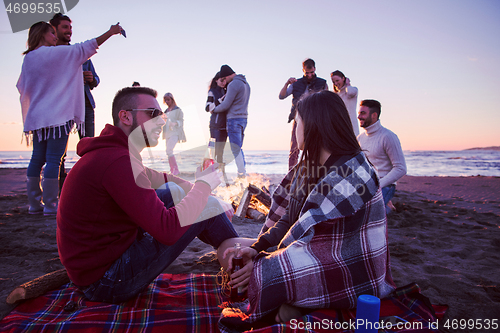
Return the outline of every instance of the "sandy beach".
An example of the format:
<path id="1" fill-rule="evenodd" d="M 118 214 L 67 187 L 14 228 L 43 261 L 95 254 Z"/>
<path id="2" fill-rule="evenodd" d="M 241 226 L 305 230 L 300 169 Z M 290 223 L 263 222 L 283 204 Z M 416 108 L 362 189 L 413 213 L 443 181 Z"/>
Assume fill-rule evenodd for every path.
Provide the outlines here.
<path id="1" fill-rule="evenodd" d="M 497 272 L 500 262 L 500 177 L 418 177 L 406 176 L 398 182 L 396 197 L 393 201 L 397 210 L 388 216 L 390 250 L 393 276 L 397 285 L 401 286 L 414 282 L 419 283 L 423 293 L 435 304 L 449 304 L 449 309 L 444 319 L 491 319 L 500 318 L 500 279 Z M 26 169 L 0 169 L 0 317 L 4 316 L 13 308 L 5 303 L 5 299 L 10 291 L 18 285 L 55 270 L 62 268 L 57 251 L 55 217 L 28 215 L 25 177 Z M 172 273 L 215 273 L 220 269 L 211 248 L 196 239 L 165 272 Z M 242 237 L 256 237 L 262 225 L 250 219 L 235 218 L 232 222 Z M 271 184 L 279 182 L 281 177 L 261 175 Z"/>

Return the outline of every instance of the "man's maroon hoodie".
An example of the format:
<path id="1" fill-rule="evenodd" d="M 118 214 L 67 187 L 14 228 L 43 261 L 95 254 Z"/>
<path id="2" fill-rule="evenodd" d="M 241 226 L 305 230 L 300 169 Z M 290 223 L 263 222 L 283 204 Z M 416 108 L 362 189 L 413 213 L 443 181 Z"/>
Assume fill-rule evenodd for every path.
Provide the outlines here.
<path id="1" fill-rule="evenodd" d="M 112 264 L 129 248 L 136 238 L 139 226 L 159 241 L 167 245 L 174 244 L 190 226 L 180 226 L 178 215 L 182 221 L 194 222 L 205 206 L 211 190 L 209 185 L 202 182 L 190 183 L 179 178 L 152 170 L 143 166 L 141 156 L 137 150 L 129 149 L 128 138 L 120 128 L 108 124 L 97 138 L 82 138 L 77 147 L 77 154 L 81 157 L 68 174 L 61 194 L 57 216 L 57 241 L 61 261 L 65 267 L 71 280 L 78 286 L 86 286 L 100 279 Z M 168 180 L 175 182 L 183 188 L 187 194 L 185 198 L 173 208 L 167 209 L 154 191 Z"/>

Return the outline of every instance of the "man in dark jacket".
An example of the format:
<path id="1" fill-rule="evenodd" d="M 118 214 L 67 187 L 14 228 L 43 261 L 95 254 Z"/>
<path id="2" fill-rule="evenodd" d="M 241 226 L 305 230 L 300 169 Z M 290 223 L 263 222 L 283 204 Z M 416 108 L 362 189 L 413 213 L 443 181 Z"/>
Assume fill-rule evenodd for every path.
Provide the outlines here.
<path id="1" fill-rule="evenodd" d="M 304 93 L 306 93 L 323 90 L 328 90 L 327 80 L 317 77 L 315 73 L 316 69 L 314 60 L 309 58 L 302 63 L 304 76 L 299 79 L 292 77 L 289 78 L 281 90 L 279 96 L 280 99 L 284 99 L 293 94 L 292 105 L 288 120 L 289 124 L 294 119 L 295 115 L 295 108 L 296 104 Z M 289 169 L 296 165 L 298 161 L 299 151 L 295 137 L 296 125 L 294 120 L 293 125 L 289 158 Z"/>

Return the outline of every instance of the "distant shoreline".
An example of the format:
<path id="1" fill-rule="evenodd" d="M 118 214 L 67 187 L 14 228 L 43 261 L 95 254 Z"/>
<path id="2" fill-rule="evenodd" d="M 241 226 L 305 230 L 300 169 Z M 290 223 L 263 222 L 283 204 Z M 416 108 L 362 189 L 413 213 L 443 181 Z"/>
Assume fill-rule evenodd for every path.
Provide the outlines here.
<path id="1" fill-rule="evenodd" d="M 466 149 L 463 150 L 485 150 L 500 151 L 500 146 L 492 146 L 488 147 L 478 147 Z"/>

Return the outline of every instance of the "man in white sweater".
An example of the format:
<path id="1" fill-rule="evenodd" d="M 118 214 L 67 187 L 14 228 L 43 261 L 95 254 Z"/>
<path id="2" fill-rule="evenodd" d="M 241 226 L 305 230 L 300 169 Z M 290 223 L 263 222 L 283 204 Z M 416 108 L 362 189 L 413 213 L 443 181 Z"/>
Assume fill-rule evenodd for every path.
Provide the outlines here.
<path id="1" fill-rule="evenodd" d="M 397 180 L 406 174 L 407 170 L 404 156 L 399 139 L 396 134 L 381 125 L 379 118 L 381 111 L 381 103 L 375 100 L 363 100 L 360 104 L 358 115 L 360 126 L 366 131 L 357 137 L 361 147 L 367 156 L 370 162 L 374 165 L 378 172 L 387 214 L 391 211 L 392 204 L 390 201 L 395 193 L 396 184 Z"/>

